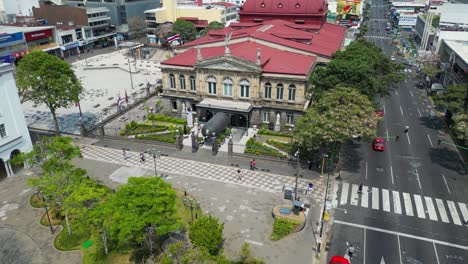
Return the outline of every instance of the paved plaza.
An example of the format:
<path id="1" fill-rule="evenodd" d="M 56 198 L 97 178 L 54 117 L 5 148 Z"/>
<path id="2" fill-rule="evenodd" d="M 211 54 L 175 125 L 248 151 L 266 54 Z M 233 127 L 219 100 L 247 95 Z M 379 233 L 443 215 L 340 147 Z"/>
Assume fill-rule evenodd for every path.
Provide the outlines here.
<path id="1" fill-rule="evenodd" d="M 83 85 L 84 91 L 80 99 L 80 104 L 83 116 L 82 120 L 87 128 L 98 121 L 100 117 L 104 118 L 110 114 L 117 111 L 116 105 L 119 96 L 124 100 L 126 91 L 129 99 L 129 104 L 146 95 L 146 87 L 148 83 L 154 86 L 161 77 L 161 72 L 159 66 L 159 62 L 155 60 L 135 60 L 126 56 L 127 49 L 122 49 L 106 54 L 99 55 L 71 63 L 76 75 L 80 79 Z M 36 105 L 32 102 L 24 102 L 23 108 L 28 126 L 35 128 L 54 130 L 54 126 L 50 113 L 45 105 Z M 73 105 L 69 108 L 62 108 L 57 110 L 57 116 L 61 130 L 65 132 L 79 134 L 79 108 Z M 131 84 L 133 80 L 133 90 Z"/>

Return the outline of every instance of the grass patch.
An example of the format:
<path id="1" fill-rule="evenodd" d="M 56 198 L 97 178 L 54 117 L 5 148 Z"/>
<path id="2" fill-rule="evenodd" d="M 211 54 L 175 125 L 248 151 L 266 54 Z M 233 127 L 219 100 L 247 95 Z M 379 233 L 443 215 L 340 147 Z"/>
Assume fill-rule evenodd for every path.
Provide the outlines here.
<path id="1" fill-rule="evenodd" d="M 261 155 L 274 157 L 281 158 L 287 158 L 287 155 L 286 155 L 282 153 L 277 150 L 267 146 L 260 142 L 256 141 L 252 138 L 246 142 L 246 147 L 244 151 L 244 153 L 248 154 Z"/>
<path id="2" fill-rule="evenodd" d="M 269 140 L 274 140 L 286 143 L 288 143 L 292 140 L 291 139 L 290 137 L 279 136 L 267 135 L 261 135 L 261 139 L 262 138 Z"/>
<path id="3" fill-rule="evenodd" d="M 141 124 L 137 123 L 133 120 L 132 122 L 126 125 L 124 130 L 120 130 L 120 135 L 124 136 L 125 135 L 132 135 L 149 133 L 153 133 L 165 131 L 168 129 L 168 126 L 158 125 L 153 126 L 152 124 L 147 124 L 145 123 Z"/>
<path id="4" fill-rule="evenodd" d="M 276 217 L 274 221 L 272 234 L 270 238 L 273 241 L 277 241 L 281 239 L 294 232 L 294 231 L 297 227 L 299 224 L 298 222 L 291 220 L 279 217 Z"/>
<path id="5" fill-rule="evenodd" d="M 201 208 L 196 208 L 196 202 L 195 198 L 189 195 L 187 195 L 187 197 L 184 196 L 184 191 L 178 189 L 174 189 L 176 193 L 177 196 L 176 203 L 178 215 L 181 220 L 183 226 L 186 231 L 190 228 L 190 224 L 192 219 L 190 207 L 185 207 L 183 201 L 184 197 L 188 200 L 187 201 L 191 198 L 195 199 L 194 200 L 194 207 L 193 212 L 194 222 L 196 219 L 196 217 L 200 217 L 202 216 L 202 212 Z"/>
<path id="6" fill-rule="evenodd" d="M 175 143 L 176 141 L 176 140 L 173 136 L 169 135 L 138 135 L 137 138 L 138 139 L 152 140 L 169 143 Z"/>
<path id="7" fill-rule="evenodd" d="M 58 207 L 49 207 L 49 209 L 48 210 L 51 223 L 52 226 L 60 225 L 63 219 L 63 218 L 60 213 L 60 208 Z M 43 216 L 41 218 L 40 223 L 45 226 L 49 226 L 48 218 L 47 213 L 44 212 Z"/>
<path id="8" fill-rule="evenodd" d="M 278 136 L 290 138 L 292 135 L 290 134 L 279 132 L 274 131 L 265 129 L 260 129 L 259 131 L 258 129 L 258 134 L 261 135 L 265 135 Z"/>
<path id="9" fill-rule="evenodd" d="M 66 251 L 78 249 L 82 248 L 82 244 L 91 237 L 91 234 L 89 230 L 82 230 L 72 229 L 72 235 L 68 235 L 67 229 L 65 225 L 65 224 L 62 225 L 63 229 L 61 233 L 57 236 L 54 242 L 54 246 L 59 250 Z"/>
<path id="10" fill-rule="evenodd" d="M 273 146 L 285 152 L 290 152 L 291 148 L 291 146 L 287 143 L 282 142 L 274 140 L 267 140 L 267 142 L 268 144 Z"/>
<path id="11" fill-rule="evenodd" d="M 163 121 L 168 123 L 185 125 L 187 124 L 187 120 L 185 119 L 181 119 L 168 116 L 151 114 L 149 115 L 148 115 L 147 119 L 150 121 L 154 120 L 155 121 Z"/>
<path id="12" fill-rule="evenodd" d="M 30 205 L 35 208 L 43 208 L 44 206 L 44 201 L 43 203 L 41 195 L 39 195 L 33 194 L 30 198 Z"/>

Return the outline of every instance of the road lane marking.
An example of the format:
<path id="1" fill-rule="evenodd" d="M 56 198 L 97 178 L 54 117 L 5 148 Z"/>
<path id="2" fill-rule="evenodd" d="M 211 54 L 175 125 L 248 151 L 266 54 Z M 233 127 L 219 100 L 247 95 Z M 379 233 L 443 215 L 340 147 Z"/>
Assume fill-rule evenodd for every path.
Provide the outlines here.
<path id="1" fill-rule="evenodd" d="M 434 221 L 438 221 L 438 219 L 436 211 L 433 203 L 431 198 L 426 196 L 423 198 L 425 198 L 426 206 L 428 210 L 429 218 Z"/>
<path id="2" fill-rule="evenodd" d="M 409 91 L 412 97 L 414 96 L 412 92 L 410 91 Z"/>
<path id="3" fill-rule="evenodd" d="M 459 207 L 461 211 L 463 217 L 463 221 L 465 222 L 468 221 L 468 211 L 466 205 L 466 204 L 459 202 L 458 205 L 459 203 Z"/>
<path id="4" fill-rule="evenodd" d="M 439 258 L 438 255 L 435 244 L 433 241 L 433 245 L 435 253 L 436 259 L 438 264 L 440 264 Z"/>
<path id="5" fill-rule="evenodd" d="M 401 250 L 400 239 L 400 235 L 397 235 L 398 241 L 399 254 L 400 260 L 400 264 L 402 264 L 402 259 Z"/>
<path id="6" fill-rule="evenodd" d="M 368 164 L 366 160 L 366 162 L 365 166 L 366 164 L 365 169 L 365 177 L 367 181 L 368 175 Z"/>
<path id="7" fill-rule="evenodd" d="M 367 263 L 366 262 L 366 230 L 364 230 L 364 239 L 363 252 L 363 256 L 364 256 L 363 260 L 363 264 Z"/>
<path id="8" fill-rule="evenodd" d="M 247 243 L 259 246 L 263 246 L 263 243 L 261 242 L 259 242 L 251 240 L 245 240 L 246 243 L 247 241 Z"/>
<path id="9" fill-rule="evenodd" d="M 430 143 L 431 147 L 433 147 L 433 144 L 429 135 L 428 133 L 427 136 L 427 137 Z"/>
<path id="10" fill-rule="evenodd" d="M 400 111 L 402 116 L 403 116 L 403 111 L 401 105 L 400 107 Z"/>
<path id="11" fill-rule="evenodd" d="M 447 201 L 447 203 L 449 210 L 451 216 L 454 224 L 459 225 L 461 225 L 461 222 L 455 205 L 453 201 Z"/>
<path id="12" fill-rule="evenodd" d="M 357 184 L 352 184 L 351 198 L 350 203 L 352 205 L 357 206 L 358 204 L 358 199 L 359 195 L 358 191 L 359 187 Z"/>
<path id="13" fill-rule="evenodd" d="M 440 218 L 441 216 L 441 221 L 445 223 L 449 223 L 448 215 L 447 214 L 444 203 L 443 202 L 441 199 L 436 198 L 436 204 L 439 212 Z"/>
<path id="14" fill-rule="evenodd" d="M 383 210 L 389 212 L 390 212 L 390 204 L 389 191 L 386 189 L 382 189 L 382 196 Z"/>
<path id="15" fill-rule="evenodd" d="M 386 133 L 387 141 L 391 141 L 389 139 L 388 129 L 386 129 Z"/>
<path id="16" fill-rule="evenodd" d="M 419 116 L 422 117 L 422 115 L 419 109 L 417 109 Z"/>
<path id="17" fill-rule="evenodd" d="M 349 183 L 343 183 L 342 186 L 342 191 L 340 199 L 340 203 L 341 205 L 345 205 L 347 202 L 348 195 Z"/>
<path id="18" fill-rule="evenodd" d="M 409 135 L 409 132 L 406 133 L 407 136 L 408 144 L 412 144 L 411 143 Z"/>
<path id="19" fill-rule="evenodd" d="M 369 188 L 367 186 L 363 186 L 361 197 L 361 207 L 363 207 L 368 208 L 369 204 L 368 197 L 369 199 Z"/>
<path id="20" fill-rule="evenodd" d="M 457 248 L 464 250 L 468 250 L 468 246 L 461 245 L 448 242 L 444 241 L 427 238 L 409 234 L 396 231 L 388 230 L 385 229 L 368 226 L 365 225 L 352 223 L 339 220 L 334 220 L 335 225 L 336 224 L 340 224 L 354 227 L 378 232 L 385 233 L 393 235 L 400 236 L 413 239 L 420 240 L 445 246 Z"/>
<path id="21" fill-rule="evenodd" d="M 398 97 L 398 91 L 395 91 L 395 92 Z"/>
<path id="22" fill-rule="evenodd" d="M 386 113 L 386 109 L 384 104 L 383 106 L 383 110 L 384 114 Z"/>
<path id="23" fill-rule="evenodd" d="M 378 188 L 374 187 L 372 187 L 372 209 L 374 209 L 378 210 L 379 208 L 379 193 Z"/>
<path id="24" fill-rule="evenodd" d="M 338 195 L 339 183 L 338 181 L 334 181 L 333 186 L 333 188 L 334 192 L 333 190 L 334 197 L 332 201 L 332 207 L 335 208 L 338 206 L 338 200 L 337 202 Z"/>
<path id="25" fill-rule="evenodd" d="M 415 173 L 417 177 L 418 184 L 420 189 L 422 189 L 421 184 L 419 177 L 419 175 L 417 170 L 416 168 Z"/>
<path id="26" fill-rule="evenodd" d="M 422 196 L 418 195 L 414 194 L 413 196 L 414 198 L 417 214 L 419 218 L 421 218 L 425 219 L 425 212 L 421 197 Z"/>
<path id="27" fill-rule="evenodd" d="M 449 194 L 451 193 L 451 192 L 448 185 L 444 174 L 442 174 L 444 181 L 445 184 Z"/>
<path id="28" fill-rule="evenodd" d="M 394 212 L 398 214 L 401 214 L 402 212 L 400 199 L 399 192 L 395 191 L 392 191 L 393 204 Z"/>
<path id="29" fill-rule="evenodd" d="M 410 194 L 408 193 L 403 193 L 403 197 L 405 209 L 406 215 L 410 216 L 414 216 L 412 204 Z"/>
<path id="30" fill-rule="evenodd" d="M 391 177 L 392 186 L 394 183 L 393 170 L 391 165 L 390 167 Z"/>

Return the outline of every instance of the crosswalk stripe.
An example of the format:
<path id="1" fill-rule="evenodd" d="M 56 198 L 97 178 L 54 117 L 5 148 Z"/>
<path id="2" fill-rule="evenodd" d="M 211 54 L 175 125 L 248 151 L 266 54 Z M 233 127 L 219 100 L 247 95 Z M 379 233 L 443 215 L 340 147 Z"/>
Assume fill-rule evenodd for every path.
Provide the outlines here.
<path id="1" fill-rule="evenodd" d="M 367 186 L 363 186 L 361 198 L 361 207 L 363 207 L 368 208 L 369 204 L 369 199 L 368 201 L 369 195 L 369 188 Z"/>
<path id="2" fill-rule="evenodd" d="M 337 199 L 338 195 L 339 183 L 338 181 L 334 181 L 333 186 L 333 194 L 334 194 L 333 196 L 332 207 L 335 208 L 337 207 L 338 203 Z"/>
<path id="3" fill-rule="evenodd" d="M 463 221 L 468 221 L 468 212 L 466 204 L 459 202 L 458 205 L 459 203 L 459 207 L 462 213 L 463 219 Z"/>
<path id="4" fill-rule="evenodd" d="M 340 200 L 340 204 L 343 205 L 347 204 L 348 194 L 349 187 L 349 183 L 343 183 L 342 186 L 342 190 Z"/>
<path id="5" fill-rule="evenodd" d="M 400 214 L 402 213 L 400 199 L 399 192 L 395 191 L 392 191 L 393 203 L 394 212 L 398 214 Z"/>
<path id="6" fill-rule="evenodd" d="M 379 192 L 378 188 L 374 187 L 372 187 L 372 209 L 374 209 L 378 210 L 379 208 Z"/>
<path id="7" fill-rule="evenodd" d="M 449 223 L 449 221 L 448 217 L 443 201 L 441 199 L 437 199 L 436 197 L 436 204 L 438 208 L 439 213 L 442 222 Z"/>
<path id="8" fill-rule="evenodd" d="M 426 218 L 425 215 L 424 207 L 422 201 L 421 196 L 417 195 L 412 195 L 414 196 L 415 204 L 417 212 L 418 217 L 421 218 Z"/>
<path id="9" fill-rule="evenodd" d="M 434 221 L 437 221 L 438 219 L 436 211 L 434 206 L 433 203 L 432 199 L 429 197 L 425 196 L 424 199 L 425 197 L 426 206 L 428 210 L 429 218 Z"/>
<path id="10" fill-rule="evenodd" d="M 461 225 L 461 222 L 458 213 L 456 209 L 456 207 L 453 201 L 447 201 L 447 203 L 449 210 L 451 216 L 454 224 L 459 225 Z"/>
<path id="11" fill-rule="evenodd" d="M 390 204 L 389 191 L 386 189 L 382 189 L 382 198 L 383 210 L 389 212 L 390 212 Z"/>
<path id="12" fill-rule="evenodd" d="M 350 203 L 352 205 L 357 206 L 358 204 L 358 195 L 359 197 L 358 189 L 360 187 L 356 184 L 352 184 L 351 198 Z"/>
<path id="13" fill-rule="evenodd" d="M 408 193 L 403 193 L 403 197 L 405 209 L 406 215 L 410 216 L 414 216 L 412 204 L 410 194 Z"/>

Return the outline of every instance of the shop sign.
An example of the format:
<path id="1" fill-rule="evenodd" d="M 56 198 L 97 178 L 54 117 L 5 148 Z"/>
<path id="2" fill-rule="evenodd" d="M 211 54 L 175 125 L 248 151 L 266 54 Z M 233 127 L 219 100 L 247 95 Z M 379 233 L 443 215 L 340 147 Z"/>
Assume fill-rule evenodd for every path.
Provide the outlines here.
<path id="1" fill-rule="evenodd" d="M 0 34 L 0 44 L 8 43 L 12 42 L 19 41 L 23 40 L 23 33 L 21 32 L 17 32 L 19 33 L 5 34 Z"/>
<path id="2" fill-rule="evenodd" d="M 14 62 L 14 57 L 11 55 L 7 55 L 3 56 L 0 56 L 0 62 L 5 63 L 10 63 Z"/>
<path id="3" fill-rule="evenodd" d="M 400 15 L 398 22 L 398 25 L 401 26 L 416 26 L 417 19 L 417 15 Z"/>
<path id="4" fill-rule="evenodd" d="M 31 41 L 35 40 L 42 39 L 50 37 L 53 37 L 53 34 L 51 29 L 46 29 L 48 30 L 41 30 L 33 32 L 30 32 L 24 33 L 25 37 L 27 41 Z"/>
<path id="5" fill-rule="evenodd" d="M 68 43 L 62 46 L 62 50 L 66 50 L 78 47 L 79 46 L 79 42 L 77 41 L 69 43 Z"/>

